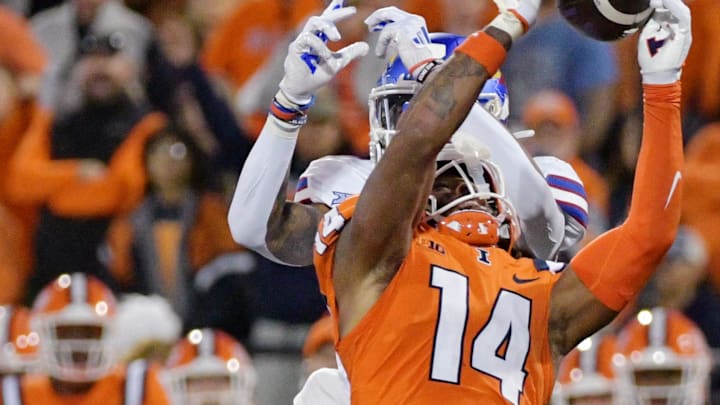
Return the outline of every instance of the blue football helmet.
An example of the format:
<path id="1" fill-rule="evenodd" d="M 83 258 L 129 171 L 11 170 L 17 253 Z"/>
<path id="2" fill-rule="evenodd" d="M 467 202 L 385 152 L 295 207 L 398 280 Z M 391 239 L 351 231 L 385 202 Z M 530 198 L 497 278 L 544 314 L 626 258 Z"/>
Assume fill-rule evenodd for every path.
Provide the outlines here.
<path id="1" fill-rule="evenodd" d="M 414 80 L 398 56 L 388 63 L 387 67 L 378 80 L 377 86 L 372 89 L 369 96 L 370 142 L 370 156 L 374 163 L 378 161 L 396 132 L 395 128 L 401 114 L 408 108 L 410 100 L 420 89 L 422 84 Z M 493 77 L 487 80 L 477 99 L 478 103 L 500 121 L 505 123 L 509 115 L 509 99 L 507 87 L 499 70 Z M 445 33 L 430 33 L 430 46 L 435 58 L 439 60 L 447 60 L 458 46 L 465 40 L 465 36 Z"/>

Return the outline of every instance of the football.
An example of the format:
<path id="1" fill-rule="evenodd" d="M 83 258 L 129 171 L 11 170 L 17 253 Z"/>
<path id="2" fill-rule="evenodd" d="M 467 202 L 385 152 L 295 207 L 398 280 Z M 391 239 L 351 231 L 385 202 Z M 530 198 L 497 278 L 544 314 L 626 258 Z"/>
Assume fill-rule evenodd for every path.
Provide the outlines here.
<path id="1" fill-rule="evenodd" d="M 565 19 L 576 28 L 592 38 L 604 41 L 617 40 L 632 34 L 642 27 L 649 19 L 653 11 L 649 0 L 557 0 L 558 8 Z"/>

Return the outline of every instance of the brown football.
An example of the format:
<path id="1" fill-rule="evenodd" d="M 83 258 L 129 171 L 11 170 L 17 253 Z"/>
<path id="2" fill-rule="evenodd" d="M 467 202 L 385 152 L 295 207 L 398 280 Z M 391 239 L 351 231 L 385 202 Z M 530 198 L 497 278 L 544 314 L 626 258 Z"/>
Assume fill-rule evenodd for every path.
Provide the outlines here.
<path id="1" fill-rule="evenodd" d="M 576 28 L 592 38 L 604 41 L 610 41 L 620 39 L 635 32 L 645 24 L 652 14 L 653 10 L 650 6 L 650 0 L 558 0 L 557 5 L 564 18 Z"/>

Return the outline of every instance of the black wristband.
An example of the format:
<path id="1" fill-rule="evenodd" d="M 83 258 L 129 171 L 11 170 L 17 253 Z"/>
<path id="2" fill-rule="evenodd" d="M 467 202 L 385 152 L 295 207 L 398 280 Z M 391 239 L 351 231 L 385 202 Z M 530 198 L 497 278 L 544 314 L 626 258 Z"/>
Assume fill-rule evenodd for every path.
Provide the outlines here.
<path id="1" fill-rule="evenodd" d="M 443 59 L 436 59 L 424 65 L 420 70 L 417 75 L 416 81 L 420 83 L 424 83 L 424 82 L 432 71 L 439 65 L 443 63 Z"/>

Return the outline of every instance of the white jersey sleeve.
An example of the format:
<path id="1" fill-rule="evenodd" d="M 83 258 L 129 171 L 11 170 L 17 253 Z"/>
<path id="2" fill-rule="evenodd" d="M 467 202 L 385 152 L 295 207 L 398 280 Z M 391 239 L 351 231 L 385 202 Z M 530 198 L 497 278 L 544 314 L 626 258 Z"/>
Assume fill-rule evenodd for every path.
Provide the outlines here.
<path id="1" fill-rule="evenodd" d="M 583 239 L 588 225 L 589 209 L 586 192 L 582 181 L 570 164 L 558 158 L 551 156 L 540 156 L 533 159 L 545 178 L 555 200 L 565 217 L 565 228 L 564 237 L 560 248 L 561 252 L 574 253 L 576 245 Z"/>
<path id="2" fill-rule="evenodd" d="M 339 204 L 349 197 L 360 193 L 374 165 L 370 160 L 351 156 L 328 156 L 312 161 L 307 169 L 301 174 L 298 180 L 297 188 L 294 198 L 294 202 L 305 203 L 321 203 L 331 208 Z"/>
<path id="3" fill-rule="evenodd" d="M 514 137 L 501 123 L 480 106 L 475 104 L 458 131 L 471 135 L 487 146 L 490 152 L 490 159 L 499 166 L 503 175 L 507 197 L 513 204 L 519 220 L 522 235 L 516 244 L 524 250 L 528 250 L 538 258 L 549 259 L 556 257 L 564 237 L 565 220 L 543 176 Z"/>
<path id="4" fill-rule="evenodd" d="M 266 122 L 241 171 L 231 203 L 228 214 L 228 222 L 233 239 L 238 243 L 252 250 L 277 263 L 295 265 L 288 263 L 284 263 L 272 254 L 266 244 L 267 225 L 276 199 L 284 184 L 287 171 L 290 165 L 296 143 L 299 127 L 289 126 L 269 114 Z"/>

